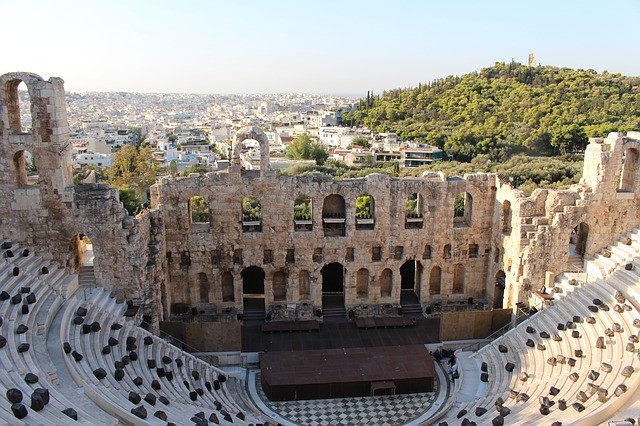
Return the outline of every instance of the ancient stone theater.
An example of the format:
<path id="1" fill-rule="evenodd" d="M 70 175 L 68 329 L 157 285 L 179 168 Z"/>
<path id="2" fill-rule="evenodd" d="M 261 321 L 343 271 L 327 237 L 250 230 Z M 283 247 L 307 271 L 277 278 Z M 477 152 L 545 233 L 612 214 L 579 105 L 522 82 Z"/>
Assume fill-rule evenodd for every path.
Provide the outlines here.
<path id="1" fill-rule="evenodd" d="M 272 355 L 279 347 L 333 351 L 336 345 L 317 346 L 323 331 L 341 324 L 374 352 L 386 346 L 407 345 L 415 355 L 417 342 L 430 360 L 429 350 L 459 349 L 461 379 L 451 383 L 439 361 L 431 364 L 430 386 L 406 382 L 409 392 L 435 392 L 436 397 L 414 416 L 395 423 L 458 424 L 464 420 L 480 424 L 507 424 L 531 421 L 532 414 L 551 424 L 589 424 L 635 417 L 637 381 L 640 277 L 637 271 L 640 242 L 640 132 L 614 133 L 588 141 L 580 183 L 567 189 L 536 189 L 528 198 L 502 175 L 477 173 L 459 177 L 430 172 L 418 178 L 398 178 L 374 173 L 365 178 L 338 180 L 326 175 L 280 176 L 270 167 L 268 139 L 259 127 L 247 127 L 236 131 L 229 170 L 185 177 L 159 177 L 150 190 L 148 207 L 133 217 L 127 214 L 115 189 L 106 184 L 73 184 L 64 80 L 25 73 L 0 75 L 0 233 L 3 256 L 0 310 L 4 370 L 0 382 L 8 400 L 0 418 L 9 423 L 58 424 L 75 419 L 92 424 L 194 424 L 307 424 L 279 412 L 248 375 L 230 374 L 223 366 L 258 363 L 251 353 Z M 352 389 L 363 389 L 358 396 L 392 393 L 402 388 L 400 378 L 380 376 L 346 389 L 337 374 L 331 392 L 325 388 L 318 397 L 351 396 Z M 260 143 L 260 170 L 243 170 L 240 160 L 240 144 L 248 138 Z M 31 99 L 32 128 L 27 134 L 21 130 L 18 83 L 25 82 Z M 193 220 L 193 197 L 201 197 L 207 209 L 205 220 Z M 38 172 L 37 182 L 27 178 L 25 153 L 32 155 Z M 71 386 L 84 391 L 77 401 L 62 386 Z M 383 352 L 377 370 L 398 354 Z M 271 399 L 304 399 L 285 385 L 287 397 Z M 365 200 L 368 214 L 357 214 L 356 205 Z M 351 342 L 338 347 L 351 347 L 356 361 L 362 356 Z M 203 354 L 208 363 L 180 349 Z M 463 200 L 464 208 L 455 209 L 455 199 Z M 40 382 L 24 382 L 30 373 Z M 263 364 L 263 383 L 270 373 Z M 20 324 L 28 331 L 17 334 Z"/>

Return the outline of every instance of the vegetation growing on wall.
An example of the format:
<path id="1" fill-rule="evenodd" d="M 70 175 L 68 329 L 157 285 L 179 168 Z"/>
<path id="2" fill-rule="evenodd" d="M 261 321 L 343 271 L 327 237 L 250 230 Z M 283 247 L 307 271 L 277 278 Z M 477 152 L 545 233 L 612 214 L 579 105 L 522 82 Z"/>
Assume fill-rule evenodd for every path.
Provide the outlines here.
<path id="1" fill-rule="evenodd" d="M 297 197 L 294 203 L 294 215 L 295 219 L 300 220 L 307 220 L 311 219 L 312 212 L 311 205 L 311 199 L 302 195 Z"/>

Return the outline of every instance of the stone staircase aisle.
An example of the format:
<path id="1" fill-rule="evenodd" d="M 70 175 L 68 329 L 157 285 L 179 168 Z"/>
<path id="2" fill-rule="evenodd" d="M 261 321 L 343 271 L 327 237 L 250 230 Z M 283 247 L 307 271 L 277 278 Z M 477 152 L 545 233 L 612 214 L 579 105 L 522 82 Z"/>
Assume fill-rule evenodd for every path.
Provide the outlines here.
<path id="1" fill-rule="evenodd" d="M 96 281 L 94 271 L 94 265 L 85 265 L 80 268 L 78 276 L 78 283 L 80 287 L 88 287 L 92 288 L 96 286 Z"/>
<path id="2" fill-rule="evenodd" d="M 322 315 L 324 320 L 333 321 L 346 321 L 347 317 L 346 310 L 344 306 L 344 296 L 340 295 L 323 295 L 322 300 Z"/>
<path id="3" fill-rule="evenodd" d="M 401 300 L 402 314 L 406 316 L 413 317 L 423 317 L 423 311 L 422 306 L 415 292 L 411 290 L 412 291 L 401 291 Z"/>
<path id="4" fill-rule="evenodd" d="M 46 334 L 46 353 L 50 361 L 56 369 L 56 384 L 60 391 L 73 399 L 74 403 L 84 411 L 90 413 L 94 416 L 93 421 L 97 424 L 114 426 L 123 424 L 119 420 L 111 416 L 93 402 L 89 397 L 85 395 L 83 388 L 78 386 L 73 378 L 64 361 L 63 345 L 60 336 L 60 331 L 64 310 L 60 307 L 55 313 L 51 311 L 51 315 L 55 315 Z"/>

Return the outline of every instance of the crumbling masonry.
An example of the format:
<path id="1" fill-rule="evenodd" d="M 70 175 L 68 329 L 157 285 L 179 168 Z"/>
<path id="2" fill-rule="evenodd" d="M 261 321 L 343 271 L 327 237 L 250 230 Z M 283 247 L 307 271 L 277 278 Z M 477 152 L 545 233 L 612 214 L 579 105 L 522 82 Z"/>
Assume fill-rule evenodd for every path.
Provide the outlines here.
<path id="1" fill-rule="evenodd" d="M 264 303 L 266 313 L 273 319 L 299 319 L 322 318 L 323 295 L 340 296 L 345 310 L 354 316 L 380 315 L 398 312 L 402 290 L 415 293 L 426 312 L 436 307 L 465 302 L 471 298 L 489 307 L 513 307 L 566 267 L 570 257 L 570 238 L 578 256 L 589 257 L 640 224 L 640 132 L 612 133 L 605 139 L 591 139 L 585 154 L 582 181 L 568 190 L 536 190 L 529 198 L 495 174 L 472 174 L 461 178 L 432 173 L 420 178 L 395 178 L 373 173 L 366 178 L 337 181 L 325 175 L 278 177 L 269 167 L 268 140 L 259 128 L 242 128 L 235 137 L 231 167 L 228 171 L 180 178 L 161 177 L 151 189 L 151 207 L 135 217 L 129 217 L 119 201 L 118 191 L 104 184 L 74 185 L 71 176 L 71 151 L 63 82 L 59 77 L 46 81 L 32 73 L 9 73 L 0 77 L 0 175 L 2 198 L 0 221 L 1 236 L 23 242 L 75 272 L 78 268 L 77 235 L 88 235 L 94 246 L 96 284 L 112 289 L 118 298 L 134 300 L 154 321 L 184 316 L 194 308 L 210 321 L 235 321 L 241 317 L 249 296 Z M 257 140 L 261 147 L 260 171 L 242 171 L 239 160 L 239 143 L 248 138 Z M 32 131 L 22 133 L 16 87 L 24 81 L 31 97 Z M 190 201 L 193 196 L 202 196 L 209 207 L 208 221 L 192 222 Z M 254 196 L 261 202 L 260 216 L 243 217 L 242 197 Z M 311 217 L 294 217 L 294 202 L 300 195 L 311 201 Z M 40 179 L 31 185 L 26 178 L 25 151 L 32 153 Z M 356 218 L 356 197 L 370 194 L 370 216 Z M 464 197 L 464 213 L 454 214 L 454 201 L 459 193 Z M 413 200 L 415 210 L 407 214 L 408 200 Z"/>

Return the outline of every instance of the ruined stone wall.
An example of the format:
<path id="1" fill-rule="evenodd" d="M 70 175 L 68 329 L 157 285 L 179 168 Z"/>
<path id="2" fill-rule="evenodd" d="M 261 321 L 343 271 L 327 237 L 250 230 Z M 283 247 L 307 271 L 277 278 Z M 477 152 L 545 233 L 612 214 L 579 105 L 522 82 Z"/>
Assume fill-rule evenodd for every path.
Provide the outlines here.
<path id="1" fill-rule="evenodd" d="M 96 285 L 112 289 L 118 298 L 132 300 L 143 305 L 142 311 L 157 320 L 160 312 L 160 291 L 164 277 L 164 256 L 157 255 L 164 250 L 163 226 L 161 212 L 148 212 L 135 218 L 129 217 L 119 200 L 118 191 L 103 184 L 74 185 L 72 180 L 70 143 L 63 81 L 57 77 L 46 81 L 33 73 L 11 73 L 0 76 L 0 196 L 6 202 L 0 203 L 0 235 L 25 244 L 41 256 L 56 262 L 73 274 L 79 267 L 77 244 L 78 234 L 87 235 L 93 243 Z M 21 127 L 17 88 L 20 82 L 26 83 L 31 100 L 32 130 L 25 133 Z M 26 176 L 25 151 L 31 152 L 37 171 L 37 181 L 31 183 Z"/>
<path id="2" fill-rule="evenodd" d="M 173 179 L 163 178 L 151 189 L 151 209 L 133 218 L 126 214 L 116 190 L 102 184 L 72 185 L 71 157 L 63 82 L 60 78 L 43 79 L 31 73 L 11 73 L 0 76 L 0 197 L 0 234 L 34 248 L 41 255 L 75 271 L 78 266 L 74 244 L 79 234 L 88 235 L 94 246 L 96 284 L 112 289 L 119 298 L 135 300 L 153 319 L 169 319 L 173 306 L 195 307 L 216 320 L 230 320 L 243 310 L 243 271 L 255 266 L 264 272 L 264 302 L 275 318 L 307 319 L 322 305 L 323 267 L 337 262 L 344 267 L 345 306 L 358 315 L 392 314 L 400 304 L 402 280 L 400 269 L 408 261 L 419 267 L 413 289 L 423 305 L 459 303 L 471 298 L 499 307 L 512 308 L 545 283 L 545 278 L 564 271 L 569 259 L 569 239 L 574 229 L 581 229 L 583 255 L 588 258 L 640 224 L 640 133 L 611 134 L 605 139 L 592 139 L 586 151 L 582 183 L 565 190 L 536 190 L 529 198 L 496 175 L 478 174 L 448 178 L 435 172 L 420 178 L 396 178 L 375 174 L 366 178 L 337 181 L 327 176 L 279 177 L 269 169 L 266 139 L 259 128 L 243 129 L 234 145 L 237 149 L 242 138 L 255 138 L 261 143 L 261 171 L 243 172 L 235 160 L 229 172 Z M 344 201 L 344 235 L 325 235 L 324 201 L 339 195 Z M 16 87 L 25 81 L 31 97 L 32 131 L 22 133 Z M 242 197 L 254 195 L 262 202 L 262 213 L 259 228 L 243 222 L 241 210 Z M 373 196 L 373 222 L 357 230 L 356 197 L 365 194 Z M 197 195 L 205 198 L 210 208 L 209 223 L 192 223 L 188 199 Z M 294 200 L 302 194 L 312 200 L 312 216 L 308 225 L 295 227 Z M 411 194 L 420 194 L 421 217 L 406 218 L 406 203 Z M 32 153 L 39 173 L 37 182 L 27 181 L 24 151 Z M 461 218 L 454 218 L 454 200 L 459 193 L 467 194 L 467 210 Z M 231 278 L 230 300 L 223 299 L 223 276 Z M 441 271 L 440 288 L 431 288 L 430 277 L 439 267 Z M 455 270 L 461 271 L 458 290 L 454 290 Z M 309 282 L 309 294 L 300 291 L 306 276 Z"/>
<path id="3" fill-rule="evenodd" d="M 345 267 L 344 286 L 346 307 L 361 315 L 389 312 L 387 307 L 399 307 L 401 281 L 400 268 L 408 260 L 419 260 L 421 269 L 415 289 L 423 305 L 458 302 L 474 297 L 495 306 L 510 308 L 544 285 L 547 273 L 556 274 L 566 270 L 569 257 L 569 239 L 574 228 L 583 223 L 591 230 L 585 242 L 584 256 L 589 257 L 626 232 L 638 226 L 638 190 L 617 190 L 624 151 L 637 146 L 633 138 L 615 134 L 605 141 L 600 139 L 592 141 L 585 156 L 584 177 L 581 184 L 566 190 L 537 190 L 529 197 L 492 174 L 478 174 L 446 179 L 444 175 L 430 174 L 422 178 L 397 179 L 375 174 L 363 179 L 336 181 L 327 176 L 295 177 L 278 177 L 271 173 L 212 173 L 205 176 L 163 180 L 155 188 L 151 207 L 160 209 L 168 219 L 166 241 L 168 262 L 165 314 L 169 314 L 172 303 L 208 307 L 213 315 L 242 312 L 242 271 L 256 265 L 265 271 L 265 303 L 281 318 L 305 318 L 322 305 L 322 267 L 336 261 Z M 324 236 L 322 211 L 323 201 L 334 193 L 344 197 L 346 209 L 345 236 Z M 243 232 L 241 212 L 242 196 L 256 195 L 262 202 L 262 232 Z M 375 201 L 373 230 L 356 230 L 355 199 L 360 194 L 371 194 Z M 293 205 L 299 194 L 309 197 L 313 205 L 313 231 L 295 231 Z M 424 216 L 422 229 L 406 229 L 405 208 L 407 198 L 414 193 L 420 194 Z M 188 200 L 197 194 L 209 202 L 212 217 L 209 223 L 191 223 Z M 459 193 L 469 193 L 473 199 L 472 219 L 461 223 L 453 219 L 454 198 Z M 286 300 L 275 300 L 272 279 L 275 272 L 284 272 L 287 278 Z M 230 272 L 234 279 L 234 301 L 222 301 L 222 276 Z M 464 266 L 464 291 L 453 292 L 454 270 L 459 263 Z M 442 270 L 440 291 L 430 292 L 429 275 L 435 265 Z M 310 274 L 311 291 L 308 298 L 299 295 L 299 277 L 301 272 Z M 391 271 L 393 284 L 390 296 L 381 294 L 381 278 L 386 269 Z M 369 273 L 367 292 L 357 294 L 357 272 L 363 269 Z M 204 301 L 198 291 L 203 275 L 209 284 L 208 297 Z M 498 274 L 504 274 L 504 295 L 497 294 Z M 373 260 L 373 252 L 379 248 L 382 254 L 379 261 Z M 469 248 L 477 244 L 477 256 L 471 255 Z M 451 245 L 451 256 L 445 254 L 446 245 Z"/>
<path id="4" fill-rule="evenodd" d="M 234 173 L 210 173 L 204 176 L 162 180 L 152 191 L 152 207 L 161 210 L 166 220 L 166 245 L 168 261 L 167 299 L 169 304 L 180 303 L 192 306 L 200 302 L 198 291 L 199 274 L 205 274 L 210 283 L 208 300 L 219 311 L 229 308 L 242 311 L 242 271 L 249 266 L 259 266 L 265 271 L 265 301 L 267 305 L 311 303 L 315 307 L 321 307 L 322 285 L 321 268 L 336 261 L 346 268 L 344 284 L 346 306 L 350 308 L 360 305 L 399 305 L 401 283 L 400 268 L 405 261 L 414 259 L 420 262 L 422 273 L 415 289 L 423 303 L 461 301 L 471 297 L 482 299 L 486 297 L 485 280 L 487 265 L 491 259 L 490 235 L 494 204 L 494 176 L 483 174 L 445 180 L 443 176 L 409 179 L 397 179 L 375 173 L 363 179 L 336 181 L 327 176 L 281 177 Z M 322 211 L 325 198 L 333 194 L 344 197 L 346 209 L 345 236 L 324 236 Z M 242 197 L 255 195 L 262 201 L 262 232 L 244 232 L 241 217 Z M 356 229 L 355 204 L 356 196 L 369 193 L 374 199 L 374 225 L 372 230 Z M 294 201 L 300 194 L 312 199 L 313 230 L 297 232 L 294 227 Z M 422 229 L 405 229 L 405 207 L 407 198 L 416 192 L 422 197 L 424 217 Z M 207 200 L 211 213 L 211 223 L 192 223 L 189 214 L 189 198 L 198 195 Z M 473 197 L 470 223 L 454 224 L 454 199 L 457 194 L 466 192 Z M 272 277 L 279 270 L 287 275 L 286 300 L 274 301 Z M 230 271 L 235 283 L 234 302 L 222 302 L 221 276 Z M 430 295 L 428 279 L 431 268 L 437 265 L 442 269 L 441 290 L 438 294 Z M 370 279 L 367 295 L 358 297 L 356 293 L 356 272 L 363 268 L 368 270 Z M 464 290 L 458 294 L 452 292 L 454 266 L 461 263 L 465 267 Z M 297 278 L 302 270 L 310 273 L 311 291 L 308 298 L 300 298 Z M 390 296 L 381 295 L 380 277 L 384 269 L 391 269 L 393 283 Z M 444 245 L 451 245 L 451 256 L 445 260 Z M 373 260 L 373 251 L 381 248 L 381 260 Z M 287 250 L 295 252 L 294 258 L 287 261 Z M 469 246 L 475 244 L 477 252 L 470 255 Z M 431 255 L 425 257 L 425 246 L 430 246 Z"/>
<path id="5" fill-rule="evenodd" d="M 508 276 L 509 302 L 526 301 L 529 293 L 539 289 L 544 285 L 546 275 L 554 276 L 566 270 L 570 255 L 570 237 L 574 229 L 584 230 L 584 249 L 583 258 L 588 259 L 633 229 L 640 226 L 640 172 L 637 163 L 629 160 L 640 147 L 640 133 L 630 131 L 628 135 L 612 133 L 606 139 L 592 138 L 586 150 L 581 182 L 567 190 L 536 190 L 527 199 L 520 191 L 499 187 L 497 200 L 510 199 L 514 216 L 512 233 L 508 238 L 500 237 L 503 252 L 502 267 Z M 623 168 L 626 163 L 629 186 L 621 188 Z"/>

